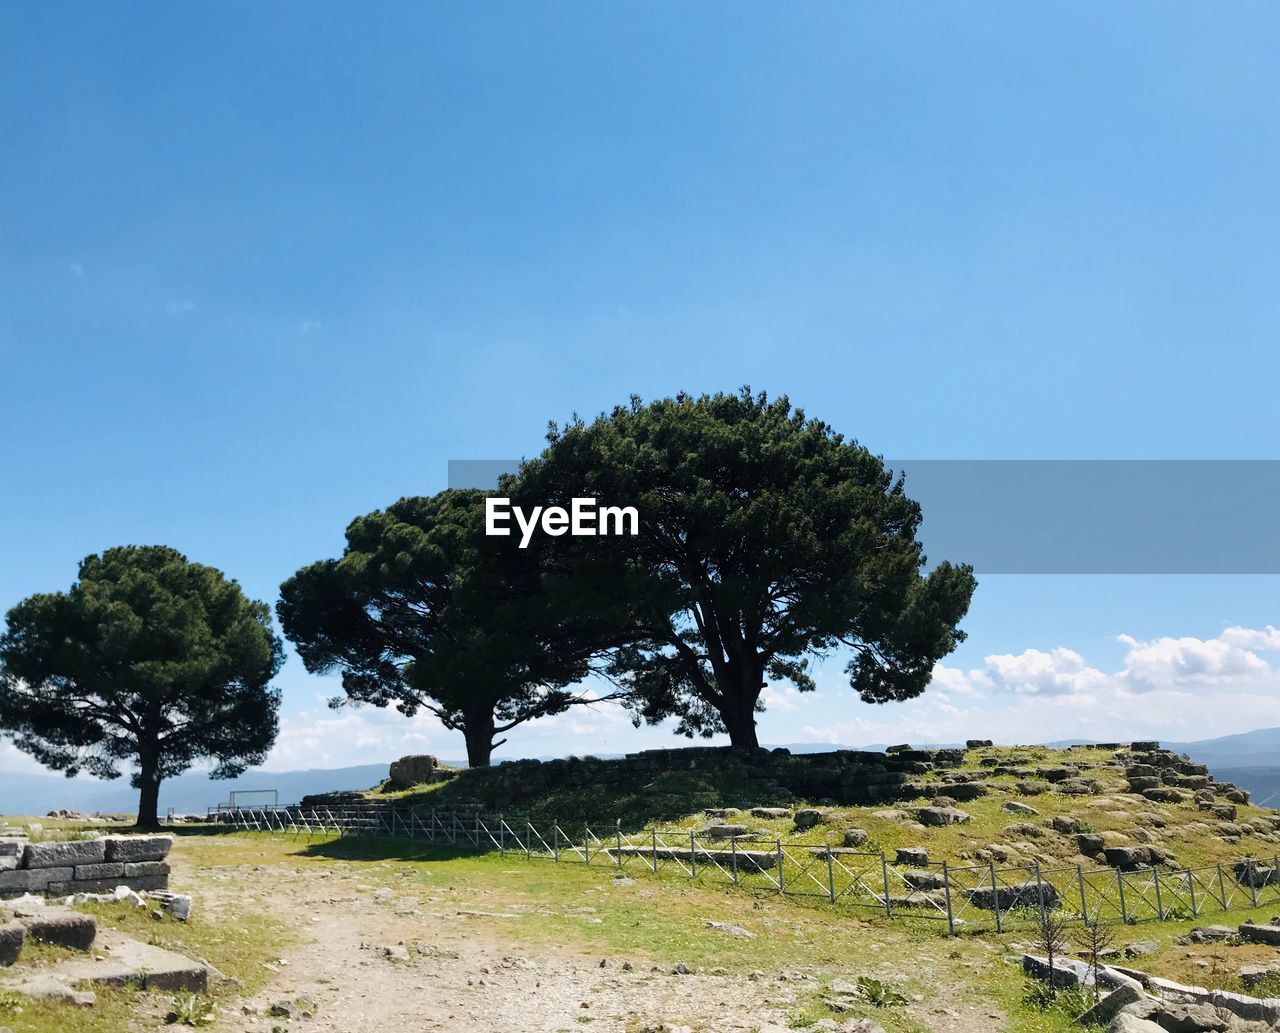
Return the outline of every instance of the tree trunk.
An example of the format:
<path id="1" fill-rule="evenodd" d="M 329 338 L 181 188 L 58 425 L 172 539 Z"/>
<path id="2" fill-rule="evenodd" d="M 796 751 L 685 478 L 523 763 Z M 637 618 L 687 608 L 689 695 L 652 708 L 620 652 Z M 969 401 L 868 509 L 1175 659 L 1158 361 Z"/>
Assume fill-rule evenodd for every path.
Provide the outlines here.
<path id="1" fill-rule="evenodd" d="M 489 767 L 494 746 L 495 723 L 492 711 L 483 713 L 465 715 L 463 732 L 466 744 L 468 766 L 473 767 Z"/>
<path id="2" fill-rule="evenodd" d="M 749 695 L 746 699 L 741 695 L 732 695 L 726 694 L 724 707 L 720 709 L 720 714 L 730 738 L 732 748 L 744 750 L 753 749 L 759 747 L 755 718 L 755 707 L 756 695 Z"/>
<path id="3" fill-rule="evenodd" d="M 155 760 L 143 759 L 140 769 L 139 787 L 140 792 L 137 821 L 138 827 L 155 829 L 159 827 L 158 808 L 158 794 L 161 781 L 158 764 Z"/>

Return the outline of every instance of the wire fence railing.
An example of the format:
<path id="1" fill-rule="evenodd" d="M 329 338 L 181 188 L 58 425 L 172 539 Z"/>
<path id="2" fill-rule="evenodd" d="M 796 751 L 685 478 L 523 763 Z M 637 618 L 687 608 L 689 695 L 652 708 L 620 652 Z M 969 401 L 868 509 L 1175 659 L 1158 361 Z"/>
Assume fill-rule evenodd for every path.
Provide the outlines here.
<path id="1" fill-rule="evenodd" d="M 1124 869 L 1107 867 L 930 863 L 906 868 L 891 862 L 884 852 L 755 836 L 712 838 L 687 829 L 624 830 L 621 821 L 568 823 L 489 814 L 480 811 L 415 808 L 221 808 L 210 812 L 210 820 L 239 829 L 303 836 L 371 836 L 396 838 L 470 851 L 524 854 L 525 858 L 612 868 L 623 874 L 668 875 L 823 901 L 855 910 L 944 923 L 950 934 L 1039 923 L 1048 913 L 1081 924 L 1190 920 L 1201 916 L 1280 904 L 1280 857 L 1188 868 L 1157 866 Z"/>

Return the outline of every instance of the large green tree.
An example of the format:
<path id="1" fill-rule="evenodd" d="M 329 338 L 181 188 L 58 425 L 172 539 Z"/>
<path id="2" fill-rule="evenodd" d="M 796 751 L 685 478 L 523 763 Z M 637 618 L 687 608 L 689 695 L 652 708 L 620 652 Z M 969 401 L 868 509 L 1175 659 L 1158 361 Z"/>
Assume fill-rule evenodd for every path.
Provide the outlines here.
<path id="1" fill-rule="evenodd" d="M 464 735 L 469 765 L 486 767 L 503 734 L 532 719 L 562 712 L 594 698 L 568 688 L 586 677 L 601 654 L 599 629 L 611 605 L 606 599 L 588 603 L 579 581 L 574 584 L 576 603 L 571 604 L 543 569 L 539 550 L 517 548 L 516 539 L 485 536 L 484 492 L 451 490 L 429 497 L 411 497 L 353 520 L 347 529 L 343 556 L 306 566 L 283 584 L 277 610 L 282 626 L 310 672 L 340 671 L 345 694 L 332 704 L 362 703 L 395 708 L 409 717 L 423 709 Z"/>
<path id="2" fill-rule="evenodd" d="M 677 731 L 687 735 L 727 732 L 734 747 L 755 747 L 762 690 L 770 679 L 811 691 L 810 661 L 844 646 L 851 655 L 846 669 L 852 688 L 867 702 L 909 699 L 926 689 L 934 665 L 964 638 L 959 628 L 976 584 L 970 567 L 941 563 L 929 570 L 917 534 L 922 511 L 879 458 L 788 403 L 744 390 L 737 394 L 681 395 L 646 405 L 637 399 L 589 423 L 576 419 L 563 429 L 552 426 L 547 450 L 508 485 L 522 505 L 567 505 L 573 496 L 594 496 L 603 505 L 635 505 L 640 512 L 637 536 L 562 539 L 560 562 L 578 571 L 610 571 L 618 591 L 633 601 L 636 620 L 618 640 L 612 674 L 628 683 L 638 720 L 678 719 Z"/>
<path id="3" fill-rule="evenodd" d="M 246 598 L 238 585 L 214 568 L 191 562 L 171 547 L 117 547 L 81 561 L 78 579 L 68 591 L 30 596 L 9 610 L 0 644 L 0 728 L 11 734 L 17 746 L 47 766 L 73 776 L 82 770 L 102 778 L 118 778 L 123 760 L 137 767 L 132 782 L 139 791 L 138 825 L 156 826 L 160 782 L 183 772 L 198 760 L 212 760 L 214 778 L 231 778 L 264 759 L 277 734 L 279 695 L 269 684 L 283 662 L 282 644 L 272 633 L 269 606 Z"/>

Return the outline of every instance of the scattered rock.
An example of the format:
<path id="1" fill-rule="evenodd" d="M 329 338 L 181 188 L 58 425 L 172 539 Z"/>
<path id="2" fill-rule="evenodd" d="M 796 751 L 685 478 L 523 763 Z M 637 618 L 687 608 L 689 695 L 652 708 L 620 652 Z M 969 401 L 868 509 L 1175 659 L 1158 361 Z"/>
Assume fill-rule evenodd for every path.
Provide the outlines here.
<path id="1" fill-rule="evenodd" d="M 934 827 L 965 823 L 972 819 L 969 814 L 953 807 L 923 807 L 917 809 L 916 815 L 921 824 Z"/>
<path id="2" fill-rule="evenodd" d="M 730 923 L 715 921 L 705 921 L 705 927 L 731 936 L 737 938 L 747 939 L 754 938 L 754 934 L 748 930 L 740 926 Z"/>
<path id="3" fill-rule="evenodd" d="M 866 843 L 869 837 L 867 831 L 857 828 L 845 830 L 843 838 L 843 845 L 846 847 L 859 847 Z"/>
<path id="4" fill-rule="evenodd" d="M 1039 811 L 1034 807 L 1015 801 L 1006 801 L 1002 806 L 1002 810 L 1008 813 L 1033 816 L 1039 814 Z"/>
<path id="5" fill-rule="evenodd" d="M 815 809 L 805 808 L 796 810 L 794 814 L 794 819 L 795 824 L 798 829 L 806 829 L 811 828 L 826 822 L 826 815 L 822 812 Z"/>
<path id="6" fill-rule="evenodd" d="M 929 857 L 927 849 L 922 847 L 903 847 L 896 850 L 895 864 L 919 868 L 926 867 L 929 863 Z"/>

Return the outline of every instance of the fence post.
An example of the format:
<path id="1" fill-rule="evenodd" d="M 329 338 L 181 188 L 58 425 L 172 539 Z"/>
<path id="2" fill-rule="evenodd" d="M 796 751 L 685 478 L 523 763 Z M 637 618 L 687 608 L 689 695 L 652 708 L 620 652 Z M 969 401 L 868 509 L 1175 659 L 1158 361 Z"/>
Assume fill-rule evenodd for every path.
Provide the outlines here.
<path id="1" fill-rule="evenodd" d="M 784 868 L 784 858 L 783 849 L 781 845 L 780 838 L 776 839 L 776 852 L 778 867 L 778 885 L 780 894 L 785 895 Z"/>
<path id="2" fill-rule="evenodd" d="M 690 855 L 691 877 L 696 879 L 697 875 L 696 841 L 695 836 L 695 832 L 690 830 Z"/>
<path id="3" fill-rule="evenodd" d="M 836 901 L 836 896 L 834 884 L 834 860 L 833 847 L 828 846 L 826 853 L 827 866 L 828 870 L 828 880 L 829 900 L 833 905 Z"/>
<path id="4" fill-rule="evenodd" d="M 652 864 L 653 872 L 656 874 L 658 870 L 657 851 L 657 840 L 656 827 L 652 831 Z"/>
<path id="5" fill-rule="evenodd" d="M 1256 863 L 1255 859 L 1250 858 L 1248 862 L 1248 866 L 1247 870 L 1252 907 L 1256 908 L 1258 905 L 1256 881 Z"/>
<path id="6" fill-rule="evenodd" d="M 892 918 L 892 906 L 890 898 L 890 886 L 889 882 L 887 858 L 882 849 L 881 854 L 884 903 L 887 918 Z"/>
<path id="7" fill-rule="evenodd" d="M 475 844 L 478 850 L 480 849 L 481 841 L 481 819 L 479 809 L 475 813 Z"/>
<path id="8" fill-rule="evenodd" d="M 738 865 L 737 860 L 736 841 L 735 837 L 730 839 L 731 851 L 732 876 L 735 886 L 739 881 Z"/>
<path id="9" fill-rule="evenodd" d="M 1195 881 L 1194 876 L 1188 867 L 1186 871 L 1190 899 L 1193 918 L 1198 917 L 1198 910 L 1195 895 Z"/>
<path id="10" fill-rule="evenodd" d="M 454 846 L 457 844 L 458 832 L 458 815 L 456 810 L 452 812 L 452 835 L 451 842 Z"/>
<path id="11" fill-rule="evenodd" d="M 553 859 L 557 864 L 559 861 L 559 824 L 553 821 Z"/>
<path id="12" fill-rule="evenodd" d="M 617 868 L 622 869 L 622 837 L 620 829 L 621 819 L 616 819 L 616 846 L 617 844 L 616 854 Z"/>
<path id="13" fill-rule="evenodd" d="M 1159 872 L 1155 865 L 1152 865 L 1152 871 L 1155 889 L 1158 920 L 1164 921 L 1164 915 L 1159 877 Z"/>
<path id="14" fill-rule="evenodd" d="M 954 935 L 954 918 L 953 914 L 948 862 L 944 859 L 942 863 L 943 868 L 944 888 L 948 929 L 949 935 Z"/>
<path id="15" fill-rule="evenodd" d="M 1003 932 L 1002 917 L 999 901 L 998 885 L 994 861 L 989 861 L 989 873 L 991 881 L 992 897 L 992 903 L 995 916 L 997 930 L 998 934 Z"/>
<path id="16" fill-rule="evenodd" d="M 1042 924 L 1047 920 L 1047 915 L 1044 894 L 1044 890 L 1039 861 L 1034 861 L 1034 868 L 1037 886 L 1038 903 Z"/>
<path id="17" fill-rule="evenodd" d="M 532 854 L 532 843 L 533 827 L 530 821 L 526 820 L 525 850 L 527 859 L 531 860 Z"/>
<path id="18" fill-rule="evenodd" d="M 1221 864 L 1216 864 L 1220 895 L 1220 899 L 1222 903 L 1222 907 L 1225 912 L 1227 905 L 1224 882 Z"/>
<path id="19" fill-rule="evenodd" d="M 429 835 L 430 842 L 434 845 L 436 838 L 436 833 L 437 819 L 436 810 L 433 806 L 431 813 Z"/>
<path id="20" fill-rule="evenodd" d="M 590 832 L 588 824 L 584 822 L 584 863 L 588 865 L 590 864 Z"/>
<path id="21" fill-rule="evenodd" d="M 1116 871 L 1122 920 L 1122 923 L 1128 924 L 1128 920 L 1124 888 L 1124 872 L 1117 867 Z"/>
<path id="22" fill-rule="evenodd" d="M 1077 863 L 1078 888 L 1080 897 L 1082 921 L 1087 925 L 1089 924 L 1089 911 L 1082 867 Z"/>

